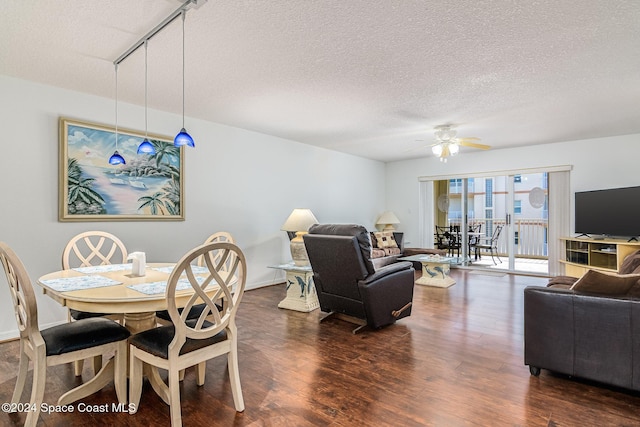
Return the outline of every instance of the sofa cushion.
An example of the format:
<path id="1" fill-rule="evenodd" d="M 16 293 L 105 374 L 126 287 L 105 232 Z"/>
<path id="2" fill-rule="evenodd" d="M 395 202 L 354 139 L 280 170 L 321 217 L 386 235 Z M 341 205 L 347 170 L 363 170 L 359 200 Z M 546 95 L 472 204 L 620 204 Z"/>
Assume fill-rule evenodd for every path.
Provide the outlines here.
<path id="1" fill-rule="evenodd" d="M 395 239 L 393 232 L 389 231 L 384 231 L 380 232 L 374 232 L 375 239 L 377 243 L 377 248 L 397 248 L 399 247 Z"/>
<path id="2" fill-rule="evenodd" d="M 588 270 L 582 277 L 571 286 L 571 290 L 582 292 L 615 296 L 616 295 L 626 295 L 629 291 L 640 279 L 640 274 L 629 274 L 625 275 L 604 273 L 596 270 Z"/>

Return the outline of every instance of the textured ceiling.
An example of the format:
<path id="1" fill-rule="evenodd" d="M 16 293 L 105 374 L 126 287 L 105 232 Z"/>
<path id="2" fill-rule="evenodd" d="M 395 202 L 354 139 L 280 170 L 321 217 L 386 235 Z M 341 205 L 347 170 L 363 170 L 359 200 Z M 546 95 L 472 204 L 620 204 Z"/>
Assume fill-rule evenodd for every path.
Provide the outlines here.
<path id="1" fill-rule="evenodd" d="M 186 15 L 186 115 L 384 161 L 431 155 L 424 146 L 432 141 L 434 126 L 447 123 L 457 125 L 459 136 L 476 136 L 495 149 L 640 132 L 640 0 L 542 0 L 536 1 L 420 0 L 220 0 L 210 0 Z M 4 0 L 0 9 L 0 73 L 11 76 L 114 99 L 114 60 L 182 4 L 175 0 L 46 0 Z M 148 98 L 149 108 L 181 113 L 181 27 L 179 19 L 148 42 Z M 144 49 L 139 49 L 119 66 L 119 100 L 144 106 Z"/>

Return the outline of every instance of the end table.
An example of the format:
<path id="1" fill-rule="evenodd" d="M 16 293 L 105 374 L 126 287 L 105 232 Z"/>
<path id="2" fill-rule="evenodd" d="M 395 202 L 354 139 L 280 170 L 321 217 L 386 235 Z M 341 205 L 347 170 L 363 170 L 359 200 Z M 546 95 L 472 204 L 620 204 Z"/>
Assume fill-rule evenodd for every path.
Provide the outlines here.
<path id="1" fill-rule="evenodd" d="M 319 303 L 313 279 L 313 272 L 310 266 L 299 266 L 292 263 L 282 264 L 268 267 L 286 271 L 286 285 L 287 293 L 285 298 L 278 305 L 279 308 L 294 310 L 304 312 L 309 312 L 319 308 Z"/>

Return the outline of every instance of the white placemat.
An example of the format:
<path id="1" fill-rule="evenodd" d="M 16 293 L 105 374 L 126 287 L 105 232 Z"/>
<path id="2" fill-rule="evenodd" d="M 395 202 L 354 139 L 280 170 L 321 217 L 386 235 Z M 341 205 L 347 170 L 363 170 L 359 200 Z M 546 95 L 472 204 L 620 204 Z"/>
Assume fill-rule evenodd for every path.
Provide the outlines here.
<path id="1" fill-rule="evenodd" d="M 195 266 L 191 266 L 191 268 L 194 274 L 205 274 L 209 272 L 208 268 L 206 267 Z M 173 270 L 175 266 L 167 266 L 163 267 L 154 267 L 151 269 L 168 274 L 170 274 Z"/>
<path id="2" fill-rule="evenodd" d="M 132 264 L 110 264 L 108 265 L 102 265 L 92 266 L 73 268 L 73 270 L 86 274 L 98 273 L 118 271 L 127 270 L 132 268 Z"/>
<path id="3" fill-rule="evenodd" d="M 64 292 L 88 289 L 111 286 L 118 285 L 122 283 L 100 275 L 88 275 L 83 276 L 44 280 L 42 283 L 58 292 Z"/>
<path id="4" fill-rule="evenodd" d="M 149 283 L 127 286 L 129 288 L 147 295 L 164 294 L 166 290 L 167 281 L 158 281 Z M 188 279 L 184 278 L 179 280 L 176 289 L 178 291 L 188 290 L 192 287 Z M 196 277 L 198 284 L 202 284 L 206 278 L 204 277 Z"/>

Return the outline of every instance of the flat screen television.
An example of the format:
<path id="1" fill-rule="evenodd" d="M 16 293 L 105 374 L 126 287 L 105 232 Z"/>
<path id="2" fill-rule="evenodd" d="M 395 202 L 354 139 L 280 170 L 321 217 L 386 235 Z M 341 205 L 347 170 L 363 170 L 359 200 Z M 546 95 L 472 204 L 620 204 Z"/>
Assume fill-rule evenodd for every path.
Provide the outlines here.
<path id="1" fill-rule="evenodd" d="M 591 191 L 575 192 L 575 233 L 586 234 L 592 237 L 606 236 L 631 238 L 640 236 L 640 186 L 636 187 L 630 187 Z"/>

